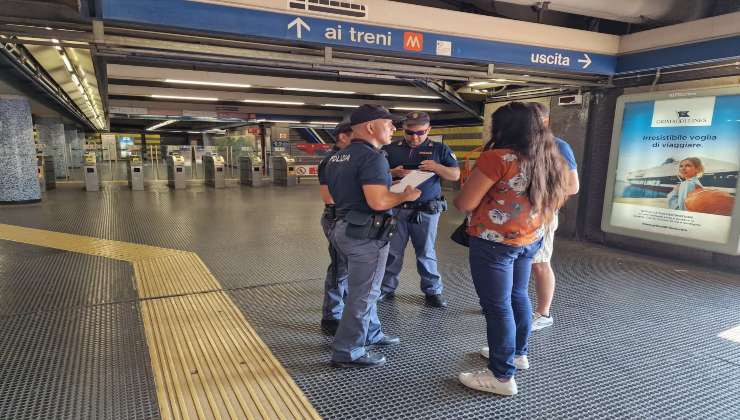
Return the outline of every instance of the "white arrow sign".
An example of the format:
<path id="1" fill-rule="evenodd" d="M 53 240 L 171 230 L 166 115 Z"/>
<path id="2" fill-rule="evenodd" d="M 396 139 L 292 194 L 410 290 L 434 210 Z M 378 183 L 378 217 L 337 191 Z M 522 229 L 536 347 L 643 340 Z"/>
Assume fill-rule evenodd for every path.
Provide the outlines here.
<path id="1" fill-rule="evenodd" d="M 578 62 L 583 64 L 582 68 L 585 69 L 590 65 L 592 61 L 588 55 L 584 53 L 583 56 L 584 54 L 585 59 L 579 59 Z"/>
<path id="2" fill-rule="evenodd" d="M 310 26 L 303 21 L 300 17 L 298 17 L 292 21 L 288 24 L 288 29 L 290 29 L 295 26 L 296 28 L 296 35 L 298 39 L 302 39 L 302 28 L 306 28 L 306 31 L 310 31 Z"/>

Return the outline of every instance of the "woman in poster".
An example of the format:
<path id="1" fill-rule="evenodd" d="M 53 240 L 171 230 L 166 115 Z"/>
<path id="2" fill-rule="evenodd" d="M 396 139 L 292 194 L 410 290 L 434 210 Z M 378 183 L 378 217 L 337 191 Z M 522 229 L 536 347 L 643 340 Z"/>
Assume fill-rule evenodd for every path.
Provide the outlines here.
<path id="1" fill-rule="evenodd" d="M 731 216 L 734 205 L 734 197 L 726 192 L 713 189 L 706 189 L 699 180 L 704 174 L 704 166 L 701 160 L 697 157 L 689 157 L 680 161 L 679 165 L 678 176 L 681 181 L 667 196 L 668 204 L 669 209 L 679 210 L 727 216 Z"/>
<path id="2" fill-rule="evenodd" d="M 681 181 L 667 196 L 668 204 L 668 209 L 681 210 L 687 211 L 685 203 L 686 199 L 690 194 L 698 189 L 702 189 L 703 187 L 699 179 L 704 173 L 704 168 L 700 159 L 696 157 L 688 157 L 679 162 L 678 176 Z"/>

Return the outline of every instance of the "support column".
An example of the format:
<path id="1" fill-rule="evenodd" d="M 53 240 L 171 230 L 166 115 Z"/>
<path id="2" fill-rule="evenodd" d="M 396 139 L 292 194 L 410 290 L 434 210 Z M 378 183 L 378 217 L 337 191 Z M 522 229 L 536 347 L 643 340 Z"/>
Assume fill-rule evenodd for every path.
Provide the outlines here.
<path id="1" fill-rule="evenodd" d="M 56 178 L 66 178 L 67 174 L 67 169 L 65 161 L 65 139 L 64 126 L 61 119 L 57 118 L 39 117 L 36 121 L 39 133 L 39 139 L 41 143 L 46 145 L 45 153 L 52 156 L 54 160 L 55 174 Z"/>
<path id="2" fill-rule="evenodd" d="M 82 162 L 85 149 L 84 150 L 85 142 L 85 131 L 78 131 L 78 138 L 73 147 L 72 153 L 73 165 L 76 169 L 82 166 Z"/>
<path id="3" fill-rule="evenodd" d="M 76 127 L 72 126 L 66 126 L 64 131 L 65 137 L 65 151 L 68 157 L 67 168 L 73 168 L 79 166 L 74 159 L 73 153 L 73 149 L 78 141 L 78 133 Z"/>
<path id="4" fill-rule="evenodd" d="M 37 172 L 36 154 L 33 137 L 33 126 L 30 103 L 28 99 L 20 96 L 6 95 L 0 95 L 0 204 L 18 204 L 38 202 L 41 200 L 41 192 Z"/>

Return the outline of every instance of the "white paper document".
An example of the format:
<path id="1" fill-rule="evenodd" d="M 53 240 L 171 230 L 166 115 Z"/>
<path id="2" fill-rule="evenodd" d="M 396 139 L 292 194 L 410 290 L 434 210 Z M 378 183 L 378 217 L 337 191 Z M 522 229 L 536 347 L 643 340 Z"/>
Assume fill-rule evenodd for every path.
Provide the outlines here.
<path id="1" fill-rule="evenodd" d="M 436 173 L 417 170 L 411 170 L 410 173 L 403 178 L 397 183 L 391 186 L 390 191 L 394 193 L 399 193 L 403 192 L 408 185 L 416 187 L 428 180 L 436 174 Z"/>

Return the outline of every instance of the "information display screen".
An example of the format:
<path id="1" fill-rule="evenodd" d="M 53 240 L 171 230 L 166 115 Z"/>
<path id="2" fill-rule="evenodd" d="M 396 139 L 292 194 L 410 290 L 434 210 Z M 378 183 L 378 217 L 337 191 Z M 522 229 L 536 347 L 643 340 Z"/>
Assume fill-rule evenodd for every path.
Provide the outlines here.
<path id="1" fill-rule="evenodd" d="M 601 229 L 610 232 L 736 255 L 740 253 L 738 213 L 740 208 L 736 199 L 738 186 L 738 169 L 740 165 L 740 87 L 732 87 L 676 92 L 664 92 L 621 96 L 618 101 Z"/>

